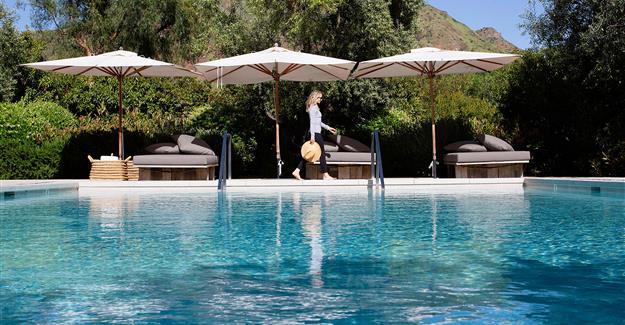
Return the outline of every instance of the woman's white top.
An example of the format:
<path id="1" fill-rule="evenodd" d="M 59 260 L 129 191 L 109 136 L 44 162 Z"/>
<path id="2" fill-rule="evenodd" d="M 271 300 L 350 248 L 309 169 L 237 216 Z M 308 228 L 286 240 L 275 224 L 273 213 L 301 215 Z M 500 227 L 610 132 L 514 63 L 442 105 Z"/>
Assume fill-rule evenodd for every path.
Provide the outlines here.
<path id="1" fill-rule="evenodd" d="M 328 130 L 331 128 L 329 126 L 325 124 L 321 121 L 322 115 L 320 111 L 318 106 L 315 104 L 309 107 L 309 111 L 310 127 L 311 139 L 314 139 L 314 134 L 317 133 L 321 133 L 321 128 L 325 128 L 323 129 Z"/>

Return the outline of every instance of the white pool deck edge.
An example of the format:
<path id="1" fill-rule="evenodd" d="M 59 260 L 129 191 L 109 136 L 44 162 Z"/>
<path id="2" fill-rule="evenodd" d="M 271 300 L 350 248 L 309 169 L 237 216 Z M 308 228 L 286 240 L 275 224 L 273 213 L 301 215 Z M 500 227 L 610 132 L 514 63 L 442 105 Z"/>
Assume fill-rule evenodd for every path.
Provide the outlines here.
<path id="1" fill-rule="evenodd" d="M 385 178 L 386 189 L 415 189 L 424 190 L 431 189 L 442 190 L 447 189 L 455 191 L 465 189 L 469 190 L 476 189 L 484 190 L 521 189 L 525 187 L 538 187 L 556 190 L 561 189 L 568 189 L 588 191 L 607 191 L 625 194 L 625 178 L 588 178 L 566 177 L 561 178 L 553 177 L 527 177 L 523 178 L 455 178 L 443 179 L 421 178 Z M 81 192 L 89 192 L 122 190 L 126 191 L 143 190 L 191 191 L 195 190 L 208 191 L 217 191 L 217 181 L 101 181 L 79 180 L 0 180 L 0 192 L 2 196 L 11 195 L 17 192 L 42 192 L 61 190 L 77 190 Z M 227 188 L 235 191 L 288 189 L 317 190 L 324 188 L 340 189 L 355 188 L 363 189 L 372 187 L 376 182 L 372 180 L 308 180 L 300 181 L 292 179 L 232 179 L 227 181 Z"/>
<path id="2" fill-rule="evenodd" d="M 62 189 L 134 189 L 158 188 L 163 189 L 190 188 L 212 188 L 216 190 L 218 185 L 218 181 L 101 181 L 79 180 L 11 180 L 7 181 L 0 181 L 0 192 L 17 191 L 28 191 Z M 232 179 L 227 181 L 227 188 L 243 189 L 248 188 L 309 188 L 334 187 L 338 188 L 351 187 L 366 188 L 376 185 L 375 180 L 306 180 L 300 181 L 292 179 Z M 451 186 L 484 185 L 494 186 L 503 185 L 523 186 L 523 178 L 476 179 L 443 179 L 421 178 L 387 178 L 385 182 L 386 187 L 425 186 Z"/>

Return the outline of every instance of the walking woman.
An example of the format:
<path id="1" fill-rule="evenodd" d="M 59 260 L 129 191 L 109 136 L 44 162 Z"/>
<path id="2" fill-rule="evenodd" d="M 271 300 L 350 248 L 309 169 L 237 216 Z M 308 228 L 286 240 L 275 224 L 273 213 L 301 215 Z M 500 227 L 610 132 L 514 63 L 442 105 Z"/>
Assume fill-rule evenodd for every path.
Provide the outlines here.
<path id="1" fill-rule="evenodd" d="M 328 174 L 324 145 L 324 141 L 321 135 L 321 127 L 336 135 L 336 129 L 325 124 L 321 121 L 322 115 L 318 106 L 322 99 L 322 93 L 314 89 L 309 96 L 306 102 L 306 111 L 308 112 L 310 121 L 310 144 L 317 142 L 321 148 L 320 165 L 320 172 L 323 173 L 323 179 L 327 180 L 330 179 L 335 179 Z M 296 179 L 301 180 L 300 171 L 303 168 L 306 161 L 303 158 L 299 163 L 297 168 L 291 173 Z"/>

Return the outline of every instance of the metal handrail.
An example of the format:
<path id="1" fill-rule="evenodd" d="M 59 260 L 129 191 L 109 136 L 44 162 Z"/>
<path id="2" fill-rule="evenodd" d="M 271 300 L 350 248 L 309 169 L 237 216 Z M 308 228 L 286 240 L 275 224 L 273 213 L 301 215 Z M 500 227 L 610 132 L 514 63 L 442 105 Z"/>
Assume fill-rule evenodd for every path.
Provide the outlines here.
<path id="1" fill-rule="evenodd" d="M 226 184 L 227 179 L 231 179 L 231 135 L 225 130 L 222 139 L 222 143 L 220 159 L 219 168 L 218 186 L 218 190 L 225 190 Z"/>
<path id="2" fill-rule="evenodd" d="M 379 133 L 377 129 L 372 132 L 371 143 L 371 168 L 372 178 L 375 178 L 377 184 L 379 183 L 382 189 L 386 188 L 385 187 L 384 176 L 381 151 L 379 139 Z"/>

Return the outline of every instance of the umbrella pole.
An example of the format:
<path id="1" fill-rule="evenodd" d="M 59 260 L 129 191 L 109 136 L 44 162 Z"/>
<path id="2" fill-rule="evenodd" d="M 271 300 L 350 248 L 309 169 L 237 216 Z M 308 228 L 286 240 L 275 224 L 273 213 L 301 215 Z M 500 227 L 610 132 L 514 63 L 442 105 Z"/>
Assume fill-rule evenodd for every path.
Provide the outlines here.
<path id="1" fill-rule="evenodd" d="M 437 166 L 436 143 L 436 137 L 435 114 L 435 98 L 433 81 L 434 77 L 434 73 L 429 73 L 429 83 L 431 102 L 431 111 L 432 133 L 432 155 L 433 153 L 432 162 L 432 178 L 437 178 Z"/>
<path id="2" fill-rule="evenodd" d="M 275 112 L 276 139 L 276 149 L 277 171 L 277 178 L 281 178 L 281 168 L 283 163 L 281 159 L 280 148 L 279 124 L 280 101 L 279 82 L 279 75 L 274 77 L 275 83 L 275 92 L 274 96 Z"/>
<path id="3" fill-rule="evenodd" d="M 118 121 L 118 156 L 120 160 L 124 160 L 124 152 L 123 129 L 123 116 L 122 118 L 123 112 L 122 104 L 123 88 L 123 76 L 119 75 L 118 78 L 118 107 L 119 113 L 118 111 L 119 116 Z"/>

